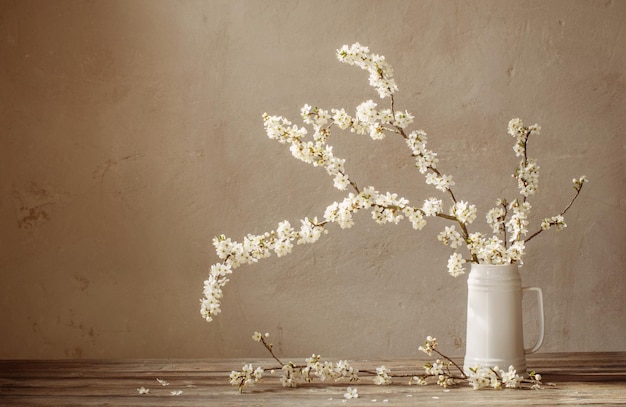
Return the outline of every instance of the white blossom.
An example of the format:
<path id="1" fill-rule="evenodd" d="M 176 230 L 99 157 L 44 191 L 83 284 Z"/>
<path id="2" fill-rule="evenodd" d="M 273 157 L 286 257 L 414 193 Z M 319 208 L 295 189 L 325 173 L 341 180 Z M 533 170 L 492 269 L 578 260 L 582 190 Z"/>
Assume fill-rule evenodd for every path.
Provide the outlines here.
<path id="1" fill-rule="evenodd" d="M 332 115 L 332 120 L 340 129 L 345 130 L 350 127 L 352 122 L 352 118 L 346 113 L 345 109 L 331 109 Z"/>
<path id="2" fill-rule="evenodd" d="M 468 249 L 472 255 L 477 255 L 484 247 L 485 243 L 485 239 L 482 233 L 478 232 L 474 232 L 469 234 L 467 244 Z"/>
<path id="3" fill-rule="evenodd" d="M 394 124 L 399 127 L 404 129 L 413 123 L 414 117 L 412 114 L 405 110 L 404 112 L 399 112 L 401 111 L 396 112 L 395 115 L 394 120 L 395 118 Z"/>
<path id="4" fill-rule="evenodd" d="M 430 198 L 425 200 L 422 207 L 422 211 L 423 211 L 425 216 L 436 216 L 437 214 L 442 212 L 443 208 L 443 204 L 442 200 L 434 198 Z"/>
<path id="5" fill-rule="evenodd" d="M 337 51 L 337 56 L 340 61 L 352 65 L 356 65 L 363 69 L 368 71 L 370 75 L 369 80 L 370 86 L 376 89 L 382 99 L 383 98 L 390 96 L 398 89 L 393 78 L 393 69 L 386 61 L 384 56 L 369 53 L 369 48 L 358 43 L 349 46 L 345 45 Z"/>
<path id="6" fill-rule="evenodd" d="M 516 137 L 520 137 L 520 135 L 524 133 L 523 123 L 521 119 L 517 118 L 514 118 L 509 121 L 508 126 L 508 133 L 512 136 Z"/>
<path id="7" fill-rule="evenodd" d="M 259 235 L 248 234 L 242 243 L 235 242 L 222 235 L 213 239 L 213 243 L 220 258 L 224 258 L 222 262 L 211 266 L 208 279 L 204 283 L 204 296 L 201 300 L 201 314 L 208 322 L 212 321 L 213 317 L 221 312 L 221 300 L 223 296 L 222 288 L 230 281 L 227 277 L 236 268 L 242 264 L 247 264 L 256 262 L 260 259 L 270 256 L 273 251 L 280 257 L 289 254 L 292 250 L 294 240 L 299 244 L 316 242 L 325 230 L 319 223 L 315 217 L 312 222 L 308 217 L 300 221 L 302 225 L 299 231 L 295 230 L 287 220 L 280 222 L 276 230 Z"/>
<path id="8" fill-rule="evenodd" d="M 450 214 L 458 219 L 461 223 L 466 224 L 471 224 L 476 218 L 477 214 L 477 210 L 476 206 L 465 201 L 457 201 L 450 209 Z"/>
<path id="9" fill-rule="evenodd" d="M 437 359 L 436 361 L 432 363 L 428 363 L 424 366 L 426 374 L 434 376 L 436 376 L 444 374 L 444 364 L 441 360 Z"/>
<path id="10" fill-rule="evenodd" d="M 433 351 L 435 350 L 438 345 L 437 339 L 429 335 L 426 339 L 424 343 L 424 345 L 420 345 L 417 349 L 425 353 L 430 356 L 431 356 Z"/>
<path id="11" fill-rule="evenodd" d="M 238 386 L 240 391 L 242 391 L 244 387 L 250 385 L 259 381 L 263 378 L 264 369 L 260 367 L 253 369 L 252 364 L 245 364 L 240 371 L 232 371 L 229 377 L 231 385 Z"/>
<path id="12" fill-rule="evenodd" d="M 529 126 L 529 130 L 531 135 L 538 135 L 540 134 L 541 126 L 537 124 L 536 124 Z"/>
<path id="13" fill-rule="evenodd" d="M 492 368 L 488 367 L 478 367 L 474 368 L 470 368 L 469 379 L 469 384 L 475 389 L 480 389 L 490 387 L 496 389 L 500 389 L 502 384 L 500 378 L 498 374 L 499 369 L 496 367 Z"/>
<path id="14" fill-rule="evenodd" d="M 393 113 L 391 109 L 381 109 L 383 110 L 379 110 L 379 119 L 382 124 L 394 124 L 395 118 Z M 405 120 L 410 120 L 408 117 L 403 119 Z M 406 112 L 409 116 L 411 114 L 407 112 Z"/>
<path id="15" fill-rule="evenodd" d="M 353 367 L 345 360 L 341 360 L 336 363 L 334 368 L 333 375 L 334 380 L 347 379 L 350 381 L 358 381 L 358 369 Z"/>
<path id="16" fill-rule="evenodd" d="M 482 241 L 476 252 L 478 258 L 480 263 L 497 265 L 500 264 L 505 264 L 509 263 L 509 259 L 507 257 L 507 251 L 503 241 L 496 236 L 491 237 Z"/>
<path id="17" fill-rule="evenodd" d="M 357 388 L 348 387 L 346 392 L 344 395 L 345 398 L 348 399 L 358 398 L 359 397 Z"/>
<path id="18" fill-rule="evenodd" d="M 508 388 L 518 388 L 521 383 L 522 377 L 518 375 L 513 365 L 508 367 L 508 371 L 501 372 L 501 379 L 503 384 Z"/>
<path id="19" fill-rule="evenodd" d="M 280 378 L 281 384 L 284 387 L 297 387 L 297 381 L 295 376 L 299 373 L 294 367 L 295 366 L 291 363 L 282 366 L 283 376 L 282 374 Z"/>
<path id="20" fill-rule="evenodd" d="M 451 187 L 455 185 L 454 181 L 453 181 L 451 176 L 447 175 L 440 175 L 437 173 L 427 173 L 426 176 L 426 183 L 435 186 L 435 188 L 443 192 L 448 191 Z"/>
<path id="21" fill-rule="evenodd" d="M 491 380 L 487 375 L 481 374 L 471 374 L 469 378 L 469 384 L 476 390 L 488 387 L 491 382 Z"/>
<path id="22" fill-rule="evenodd" d="M 271 116 L 266 113 L 263 114 L 264 125 L 267 134 L 269 138 L 279 141 L 281 143 L 291 143 L 300 140 L 308 133 L 305 127 L 300 128 L 294 125 L 288 120 L 279 116 Z"/>
<path id="23" fill-rule="evenodd" d="M 377 194 L 374 200 L 374 207 L 372 211 L 372 216 L 375 221 L 380 224 L 387 223 L 397 223 L 404 218 L 403 209 L 407 207 L 409 202 L 407 199 L 400 197 L 396 194 L 387 192 L 386 194 Z"/>
<path id="24" fill-rule="evenodd" d="M 317 128 L 321 128 L 321 127 L 326 125 L 332 118 L 328 110 L 324 109 L 320 109 L 316 108 L 314 126 Z"/>
<path id="25" fill-rule="evenodd" d="M 518 187 L 520 191 L 520 194 L 526 197 L 535 194 L 538 189 L 538 182 L 539 172 L 538 174 L 539 167 L 534 159 L 528 159 L 526 165 L 520 164 L 515 175 L 518 181 Z"/>
<path id="26" fill-rule="evenodd" d="M 327 145 L 328 129 L 321 127 L 328 122 L 331 118 L 327 110 L 313 108 L 306 104 L 300 111 L 305 123 L 313 123 L 315 129 L 313 141 L 305 141 L 307 130 L 293 125 L 288 120 L 278 116 L 263 115 L 265 129 L 269 138 L 277 140 L 282 143 L 290 143 L 290 151 L 294 157 L 313 166 L 325 168 L 328 174 L 334 178 L 334 186 L 343 191 L 349 183 L 349 178 L 344 169 L 345 159 L 339 158 L 334 155 L 332 146 Z"/>
<path id="27" fill-rule="evenodd" d="M 505 229 L 504 220 L 505 222 L 506 210 L 502 206 L 498 206 L 489 210 L 486 216 L 487 223 L 489 224 L 492 229 L 493 233 L 502 233 Z"/>
<path id="28" fill-rule="evenodd" d="M 449 245 L 453 248 L 461 247 L 464 241 L 463 240 L 460 233 L 456 231 L 455 226 L 453 225 L 451 226 L 446 226 L 444 230 L 438 236 L 438 240 L 442 242 L 445 246 Z"/>
<path id="29" fill-rule="evenodd" d="M 510 247 L 506 251 L 506 263 L 510 263 L 517 262 L 522 263 L 522 259 L 525 254 L 525 242 L 521 241 L 516 241 L 512 243 Z"/>
<path id="30" fill-rule="evenodd" d="M 338 172 L 335 177 L 334 180 L 334 185 L 337 189 L 341 190 L 345 190 L 346 188 L 349 184 L 349 179 L 345 174 L 341 173 Z"/>
<path id="31" fill-rule="evenodd" d="M 369 125 L 375 124 L 376 126 L 380 121 L 378 110 L 376 109 L 377 105 L 373 100 L 369 100 L 364 102 L 357 106 L 356 111 L 356 119 L 360 121 Z"/>
<path id="32" fill-rule="evenodd" d="M 444 388 L 446 388 L 455 384 L 455 379 L 447 375 L 443 374 L 442 374 L 438 376 L 437 384 Z"/>
<path id="33" fill-rule="evenodd" d="M 165 387 L 166 386 L 170 385 L 171 384 L 167 381 L 163 379 L 157 378 L 156 379 L 156 380 L 160 385 Z"/>
<path id="34" fill-rule="evenodd" d="M 457 277 L 465 273 L 463 266 L 466 262 L 459 253 L 453 253 L 450 257 L 448 261 L 448 271 L 453 277 Z"/>
<path id="35" fill-rule="evenodd" d="M 409 385 L 414 384 L 420 385 L 424 386 L 428 384 L 428 383 L 425 377 L 419 376 L 413 376 L 409 381 Z"/>
<path id="36" fill-rule="evenodd" d="M 510 232 L 509 241 L 513 242 L 521 239 L 527 234 L 528 216 L 531 206 L 529 202 L 524 202 L 520 203 L 517 199 L 510 204 L 509 209 L 513 212 L 509 220 L 506 224 L 507 232 Z"/>
<path id="37" fill-rule="evenodd" d="M 543 230 L 547 230 L 553 226 L 555 226 L 557 231 L 563 230 L 567 225 L 566 224 L 562 215 L 557 215 L 550 218 L 545 218 L 541 223 L 541 229 Z"/>
<path id="38" fill-rule="evenodd" d="M 385 367 L 386 366 L 381 366 L 376 368 L 376 375 L 373 380 L 375 385 L 387 385 L 392 384 L 392 377 L 390 376 L 391 370 Z"/>
<path id="39" fill-rule="evenodd" d="M 402 210 L 407 219 L 412 223 L 413 228 L 417 230 L 421 230 L 427 223 L 424 217 L 423 211 L 413 207 L 407 206 Z"/>
<path id="40" fill-rule="evenodd" d="M 588 182 L 588 178 L 584 175 L 580 177 L 578 179 L 574 178 L 572 181 L 574 184 L 574 188 L 577 190 L 575 191 L 580 191 L 584 183 Z"/>
<path id="41" fill-rule="evenodd" d="M 301 220 L 301 227 L 298 236 L 297 244 L 314 243 L 317 241 L 326 230 L 321 226 L 319 226 L 317 218 L 312 219 L 311 221 L 308 217 Z"/>
<path id="42" fill-rule="evenodd" d="M 312 118 L 312 109 L 313 109 L 310 105 L 306 104 L 301 108 L 300 112 L 302 119 L 305 124 L 312 124 L 315 122 Z"/>
<path id="43" fill-rule="evenodd" d="M 427 134 L 422 130 L 417 130 L 409 133 L 406 139 L 406 143 L 411 150 L 412 154 L 415 159 L 415 164 L 421 174 L 425 174 L 430 169 L 435 169 L 438 161 L 436 153 L 426 148 L 427 138 Z"/>

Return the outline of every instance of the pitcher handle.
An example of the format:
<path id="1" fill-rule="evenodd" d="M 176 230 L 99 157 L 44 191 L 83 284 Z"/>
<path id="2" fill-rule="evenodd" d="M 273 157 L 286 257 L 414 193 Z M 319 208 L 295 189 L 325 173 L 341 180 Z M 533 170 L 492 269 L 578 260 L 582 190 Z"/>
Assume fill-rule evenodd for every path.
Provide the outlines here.
<path id="1" fill-rule="evenodd" d="M 523 292 L 530 291 L 534 291 L 537 293 L 539 316 L 539 321 L 540 327 L 538 340 L 533 347 L 523 349 L 527 353 L 533 353 L 537 351 L 542 345 L 544 337 L 544 315 L 543 298 L 543 294 L 541 288 L 537 287 L 526 287 L 521 289 Z"/>

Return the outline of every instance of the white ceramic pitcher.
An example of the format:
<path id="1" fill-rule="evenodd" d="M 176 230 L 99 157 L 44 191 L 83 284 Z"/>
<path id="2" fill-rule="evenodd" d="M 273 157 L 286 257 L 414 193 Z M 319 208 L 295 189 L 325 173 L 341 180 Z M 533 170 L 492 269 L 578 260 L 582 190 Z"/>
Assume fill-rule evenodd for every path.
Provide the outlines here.
<path id="1" fill-rule="evenodd" d="M 467 375 L 470 369 L 477 366 L 490 367 L 496 366 L 506 370 L 512 364 L 519 375 L 526 374 L 526 354 L 536 352 L 542 344 L 544 333 L 543 295 L 539 287 L 522 288 L 518 265 L 489 265 L 472 263 L 468 281 L 468 297 L 467 318 L 466 351 L 464 362 L 464 370 Z M 528 291 L 533 291 L 537 293 L 540 326 L 538 339 L 532 347 L 524 348 L 522 308 L 522 294 Z"/>

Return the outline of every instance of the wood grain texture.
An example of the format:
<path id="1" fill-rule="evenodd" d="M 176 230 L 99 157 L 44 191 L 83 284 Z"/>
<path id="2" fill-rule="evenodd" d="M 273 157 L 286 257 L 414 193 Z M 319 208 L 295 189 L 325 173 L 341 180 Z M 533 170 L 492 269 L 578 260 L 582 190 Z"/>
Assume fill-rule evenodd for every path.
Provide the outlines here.
<path id="1" fill-rule="evenodd" d="M 528 358 L 529 367 L 543 374 L 544 382 L 555 383 L 539 391 L 528 390 L 476 391 L 465 385 L 445 390 L 435 385 L 425 386 L 407 385 L 405 380 L 398 380 L 390 386 L 375 386 L 369 378 L 364 378 L 358 383 L 317 382 L 290 389 L 282 387 L 277 376 L 267 377 L 263 383 L 250 387 L 242 394 L 227 383 L 230 370 L 240 369 L 245 362 L 268 367 L 276 364 L 271 360 L 110 360 L 0 360 L 0 405 L 5 406 L 255 406 L 293 406 L 378 405 L 401 406 L 430 405 L 524 405 L 535 406 L 558 405 L 626 405 L 626 353 L 614 353 L 536 354 Z M 394 372 L 420 372 L 424 360 L 406 360 L 357 361 L 352 364 L 360 369 L 370 369 L 384 364 Z M 359 399 L 344 400 L 343 395 L 348 386 L 356 386 L 359 393 Z M 137 389 L 143 387 L 151 390 L 148 394 L 139 394 Z M 168 386 L 159 385 L 157 378 L 169 382 Z M 182 390 L 182 394 L 174 396 L 170 392 Z"/>

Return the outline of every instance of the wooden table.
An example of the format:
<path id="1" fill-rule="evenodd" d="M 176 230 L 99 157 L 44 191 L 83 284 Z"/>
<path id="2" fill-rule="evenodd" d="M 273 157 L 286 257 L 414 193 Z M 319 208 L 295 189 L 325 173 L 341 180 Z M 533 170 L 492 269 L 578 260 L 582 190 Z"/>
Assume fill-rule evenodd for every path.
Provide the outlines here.
<path id="1" fill-rule="evenodd" d="M 0 406 L 7 406 L 279 406 L 341 406 L 494 405 L 626 405 L 626 353 L 606 353 L 541 354 L 528 356 L 528 366 L 542 374 L 544 382 L 555 383 L 540 390 L 474 390 L 466 385 L 445 389 L 435 385 L 424 386 L 408 385 L 404 378 L 389 386 L 375 386 L 369 376 L 356 383 L 315 382 L 294 388 L 283 388 L 276 376 L 265 378 L 263 382 L 246 389 L 242 395 L 227 382 L 231 370 L 240 370 L 244 363 L 250 362 L 256 365 L 275 366 L 272 360 L 61 360 L 34 361 L 14 360 L 0 361 Z M 422 372 L 423 360 L 388 360 L 371 362 L 361 361 L 351 363 L 360 369 L 370 369 L 383 364 L 395 372 Z M 359 398 L 347 400 L 342 397 L 348 386 L 357 386 Z M 170 384 L 163 387 L 156 379 L 166 380 Z M 138 388 L 150 389 L 147 394 L 139 394 Z M 178 395 L 172 395 L 177 391 L 183 391 Z"/>

